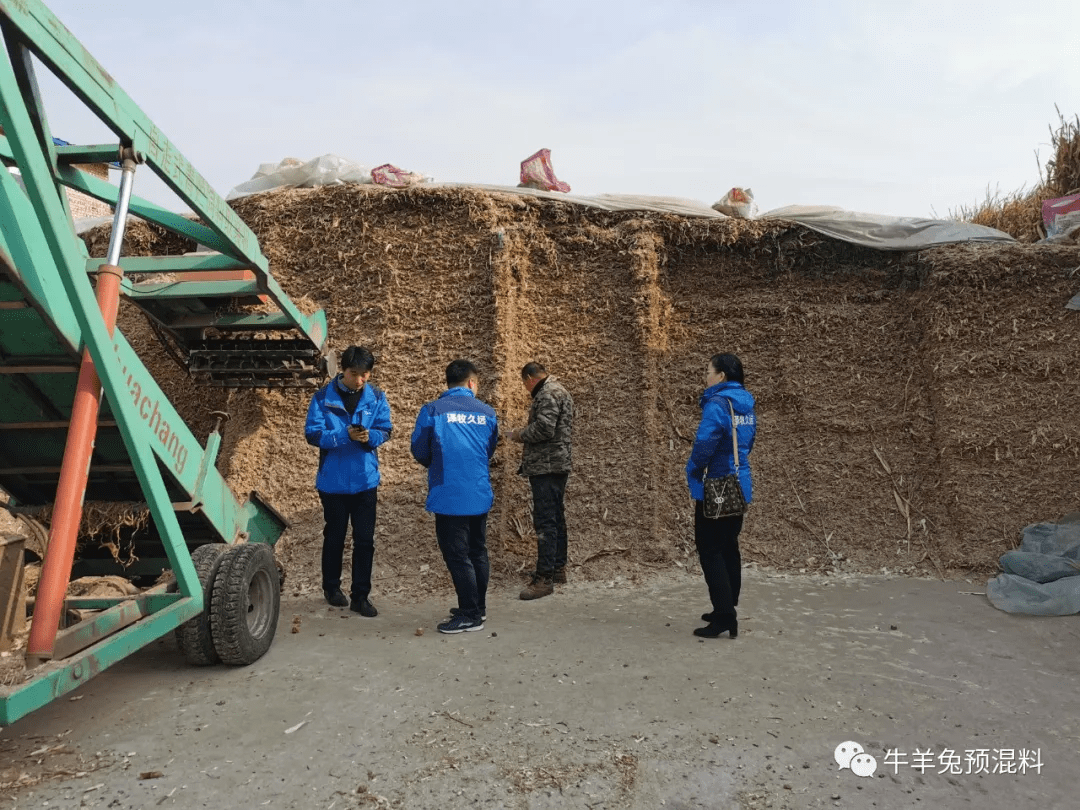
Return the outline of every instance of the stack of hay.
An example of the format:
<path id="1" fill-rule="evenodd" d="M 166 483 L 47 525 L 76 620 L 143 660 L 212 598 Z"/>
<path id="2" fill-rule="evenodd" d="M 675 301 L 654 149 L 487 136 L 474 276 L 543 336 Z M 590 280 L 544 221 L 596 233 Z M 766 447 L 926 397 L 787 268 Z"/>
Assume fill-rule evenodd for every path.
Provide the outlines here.
<path id="1" fill-rule="evenodd" d="M 419 406 L 443 390 L 442 369 L 454 357 L 472 358 L 483 372 L 481 395 L 497 409 L 504 430 L 523 424 L 529 402 L 518 375 L 523 363 L 538 359 L 566 383 L 576 399 L 575 466 L 568 493 L 572 577 L 609 578 L 675 569 L 693 559 L 692 516 L 682 472 L 699 413 L 696 405 L 708 356 L 721 350 L 740 353 L 759 404 L 759 439 L 753 455 L 756 500 L 743 533 L 746 558 L 790 571 L 989 572 L 1026 523 L 1076 507 L 1080 453 L 1075 414 L 1080 411 L 1080 327 L 1062 304 L 1075 291 L 1067 273 L 1080 263 L 1077 248 L 1013 245 L 959 245 L 900 255 L 853 247 L 787 222 L 693 219 L 669 214 L 600 211 L 562 202 L 473 189 L 341 187 L 270 192 L 236 202 L 237 213 L 253 228 L 284 290 L 328 312 L 332 345 L 367 344 L 378 358 L 373 381 L 387 392 L 397 429 L 380 453 L 383 470 L 377 540 L 377 590 L 423 591 L 449 585 L 424 503 L 426 474 L 409 455 L 408 440 Z M 258 488 L 294 525 L 280 545 L 294 590 L 317 590 L 321 511 L 313 485 L 318 453 L 303 440 L 306 393 L 234 391 L 225 402 L 208 402 L 164 356 L 130 311 L 123 328 L 190 423 L 205 425 L 211 407 L 232 412 L 219 464 L 238 493 Z M 519 446 L 500 446 L 493 467 L 496 498 L 488 536 L 497 577 L 527 570 L 535 555 L 528 487 L 518 474 Z"/>

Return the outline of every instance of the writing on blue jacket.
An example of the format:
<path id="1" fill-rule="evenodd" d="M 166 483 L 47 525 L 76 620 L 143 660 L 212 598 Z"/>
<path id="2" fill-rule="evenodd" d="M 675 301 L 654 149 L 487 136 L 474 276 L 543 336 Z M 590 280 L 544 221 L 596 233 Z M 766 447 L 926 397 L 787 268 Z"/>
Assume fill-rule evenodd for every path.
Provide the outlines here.
<path id="1" fill-rule="evenodd" d="M 369 490 L 379 485 L 380 477 L 377 448 L 390 438 L 392 427 L 390 408 L 384 393 L 370 383 L 364 385 L 354 413 L 349 414 L 338 391 L 336 380 L 332 380 L 314 395 L 309 406 L 305 427 L 305 438 L 309 444 L 320 449 L 320 457 L 315 486 L 319 491 L 334 494 L 352 494 Z M 368 429 L 370 439 L 366 442 L 354 441 L 348 436 L 350 424 Z"/>
<path id="2" fill-rule="evenodd" d="M 489 464 L 497 446 L 498 430 L 495 410 L 479 400 L 467 387 L 454 387 L 441 394 L 439 398 L 423 406 L 419 412 L 411 439 L 411 451 L 414 458 L 428 470 L 428 493 L 425 509 L 433 513 L 447 515 L 479 515 L 490 511 L 494 498 L 490 477 Z"/>
<path id="3" fill-rule="evenodd" d="M 755 398 L 739 382 L 725 381 L 705 389 L 701 397 L 702 417 L 686 467 L 686 476 L 692 500 L 704 499 L 704 478 L 719 478 L 735 472 L 734 454 L 732 443 L 732 411 L 734 420 L 739 456 L 739 481 L 747 503 L 752 502 L 752 480 L 748 457 L 756 438 Z"/>

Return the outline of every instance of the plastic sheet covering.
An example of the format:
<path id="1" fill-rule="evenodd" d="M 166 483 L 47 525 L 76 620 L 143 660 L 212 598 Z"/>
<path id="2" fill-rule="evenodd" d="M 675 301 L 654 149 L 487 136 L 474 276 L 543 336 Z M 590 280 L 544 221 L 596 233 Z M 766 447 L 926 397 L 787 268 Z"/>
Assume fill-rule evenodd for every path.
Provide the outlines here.
<path id="1" fill-rule="evenodd" d="M 328 154 L 305 162 L 289 157 L 276 164 L 261 164 L 251 179 L 235 187 L 226 195 L 226 199 L 235 199 L 262 192 L 280 188 L 312 187 L 350 183 L 372 183 L 371 171 L 367 167 L 332 154 Z"/>
<path id="2" fill-rule="evenodd" d="M 1001 231 L 965 222 L 879 215 L 846 211 L 840 208 L 819 206 L 790 206 L 762 214 L 759 218 L 794 222 L 842 241 L 882 250 L 910 251 L 959 242 L 1014 242 L 1013 237 Z M 537 189 L 495 185 L 444 183 L 435 185 L 480 188 L 492 191 L 527 195 L 613 211 L 634 210 L 717 218 L 726 217 L 701 201 L 675 197 L 615 194 L 589 196 L 548 192 Z"/>
<path id="3" fill-rule="evenodd" d="M 110 216 L 108 217 L 97 217 L 75 218 L 73 222 L 75 233 L 80 235 L 100 225 L 113 223 L 114 217 Z M 126 220 L 129 225 L 135 219 L 130 214 Z"/>
<path id="4" fill-rule="evenodd" d="M 854 212 L 828 206 L 789 206 L 762 214 L 760 218 L 793 222 L 845 242 L 888 251 L 910 251 L 957 242 L 1011 242 L 1016 240 L 1004 232 L 983 226 L 958 221 L 889 216 Z M 250 180 L 235 187 L 227 195 L 228 200 L 278 188 L 309 187 L 347 183 L 372 183 L 372 173 L 368 168 L 334 155 L 326 155 L 304 163 L 292 158 L 277 164 L 263 164 Z M 453 183 L 431 183 L 430 185 L 484 189 L 490 191 L 531 196 L 613 211 L 650 211 L 688 216 L 724 218 L 724 214 L 697 200 L 666 196 L 611 194 L 589 196 L 517 186 Z M 528 160 L 542 156 L 540 151 Z M 558 183 L 552 172 L 550 181 Z"/>
<path id="5" fill-rule="evenodd" d="M 1038 615 L 1070 615 L 1080 613 L 1080 521 L 1034 524 L 1025 528 L 1020 549 L 1003 554 L 1000 561 L 1004 572 L 987 583 L 987 596 L 994 606 L 1005 612 Z"/>
<path id="6" fill-rule="evenodd" d="M 716 212 L 703 202 L 685 198 L 664 196 L 617 194 L 603 194 L 591 196 L 552 192 L 532 188 L 485 184 L 435 183 L 435 186 L 467 188 L 478 188 L 493 192 L 502 192 L 547 199 L 611 211 L 650 211 L 682 215 L 718 218 L 727 218 L 722 214 Z"/>
<path id="7" fill-rule="evenodd" d="M 826 235 L 851 243 L 882 250 L 909 251 L 958 242 L 1013 242 L 1013 237 L 999 230 L 966 222 L 881 215 L 847 211 L 839 208 L 818 206 L 791 206 L 764 213 L 761 218 L 793 221 Z"/>

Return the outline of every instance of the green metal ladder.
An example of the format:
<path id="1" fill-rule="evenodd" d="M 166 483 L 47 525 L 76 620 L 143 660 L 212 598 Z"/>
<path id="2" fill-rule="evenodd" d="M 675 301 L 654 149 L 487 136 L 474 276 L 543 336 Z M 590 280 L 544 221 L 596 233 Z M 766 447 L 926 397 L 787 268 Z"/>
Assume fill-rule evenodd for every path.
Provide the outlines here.
<path id="1" fill-rule="evenodd" d="M 202 447 L 119 330 L 113 331 L 107 305 L 95 299 L 94 277 L 100 299 L 112 284 L 148 315 L 198 383 L 228 387 L 312 386 L 327 374 L 325 313 L 302 314 L 273 279 L 254 235 L 51 12 L 37 0 L 0 0 L 0 27 L 6 52 L 0 59 L 0 161 L 20 172 L 22 185 L 7 171 L 0 171 L 0 485 L 17 508 L 60 503 L 65 486 L 77 482 L 75 526 L 84 500 L 146 503 L 153 526 L 139 535 L 134 549 L 141 561 L 125 575 L 150 575 L 169 567 L 175 574 L 175 587 L 163 585 L 129 598 L 66 600 L 62 606 L 90 611 L 90 617 L 61 630 L 41 595 L 47 572 L 66 571 L 52 587 L 65 588 L 78 559 L 62 559 L 55 518 L 46 556 L 28 655 L 31 679 L 12 688 L 0 687 L 0 725 L 10 723 L 79 686 L 95 674 L 186 622 L 205 621 L 204 599 L 219 564 L 249 565 L 259 549 L 273 547 L 286 523 L 256 492 L 239 502 L 215 467 L 221 436 L 216 429 Z M 57 76 L 118 138 L 113 144 L 55 147 L 36 82 L 35 59 Z M 181 256 L 119 257 L 127 212 L 202 244 L 209 252 Z M 75 230 L 65 188 L 78 190 L 116 207 L 109 257 L 92 259 Z M 131 194 L 135 166 L 149 167 L 199 216 L 197 223 Z M 119 161 L 124 167 L 120 188 L 72 168 L 77 164 Z M 81 470 L 68 460 L 77 442 L 75 422 L 88 412 L 90 436 Z M 267 578 L 264 563 L 262 578 L 252 582 L 252 593 L 263 599 L 273 579 L 273 627 L 276 623 L 276 574 Z M 275 310 L 221 314 L 223 302 L 272 304 Z M 175 274 L 170 283 L 132 282 L 125 274 Z M 193 554 L 206 544 L 228 551 L 195 555 L 215 565 L 195 564 Z M 87 403 L 87 391 L 104 401 Z M 260 628 L 269 621 L 263 608 Z"/>

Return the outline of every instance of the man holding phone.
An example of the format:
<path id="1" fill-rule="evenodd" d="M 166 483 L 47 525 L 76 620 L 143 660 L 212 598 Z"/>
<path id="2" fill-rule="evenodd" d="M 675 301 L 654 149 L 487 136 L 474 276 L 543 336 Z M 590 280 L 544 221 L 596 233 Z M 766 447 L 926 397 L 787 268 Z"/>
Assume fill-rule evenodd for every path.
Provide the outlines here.
<path id="1" fill-rule="evenodd" d="M 315 394 L 309 406 L 305 428 L 305 438 L 309 444 L 319 448 L 320 454 L 316 485 L 324 511 L 324 524 L 322 555 L 322 586 L 327 603 L 337 607 L 346 607 L 366 617 L 376 617 L 378 612 L 370 600 L 378 485 L 380 478 L 377 448 L 389 439 L 392 429 L 390 409 L 384 393 L 369 382 L 375 358 L 365 346 L 350 346 L 341 355 L 341 373 Z M 350 521 L 353 529 L 351 599 L 347 599 L 341 589 L 342 562 L 346 537 Z"/>

